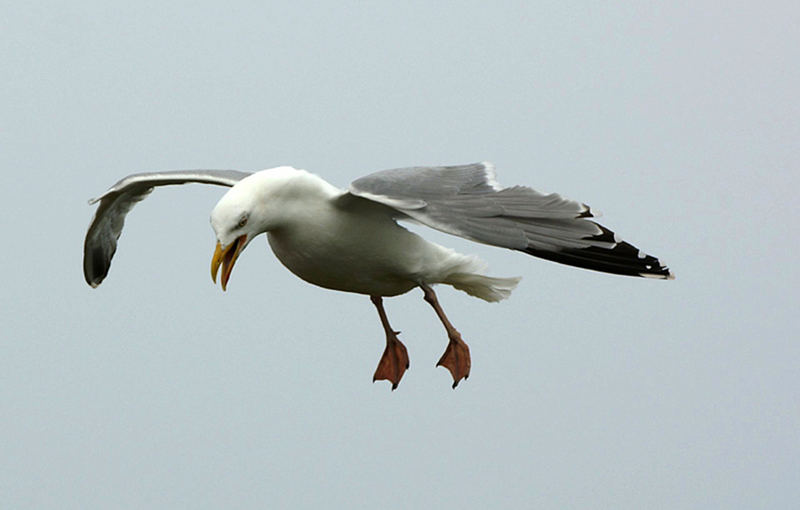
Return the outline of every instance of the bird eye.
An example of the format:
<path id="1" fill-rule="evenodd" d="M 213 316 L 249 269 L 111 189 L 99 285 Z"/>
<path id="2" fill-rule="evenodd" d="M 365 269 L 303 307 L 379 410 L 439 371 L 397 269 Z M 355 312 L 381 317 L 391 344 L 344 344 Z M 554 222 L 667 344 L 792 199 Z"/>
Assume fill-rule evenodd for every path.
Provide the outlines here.
<path id="1" fill-rule="evenodd" d="M 236 227 L 238 229 L 242 228 L 247 224 L 248 218 L 246 215 L 243 215 L 240 219 Z"/>

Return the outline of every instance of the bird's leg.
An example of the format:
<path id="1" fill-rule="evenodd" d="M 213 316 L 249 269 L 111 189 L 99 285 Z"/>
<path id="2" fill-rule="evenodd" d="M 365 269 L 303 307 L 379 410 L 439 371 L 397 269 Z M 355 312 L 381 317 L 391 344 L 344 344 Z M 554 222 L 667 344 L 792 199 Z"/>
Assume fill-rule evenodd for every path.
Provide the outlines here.
<path id="1" fill-rule="evenodd" d="M 448 346 L 436 366 L 443 366 L 449 370 L 454 380 L 452 387 L 455 388 L 462 378 L 467 379 L 469 375 L 471 365 L 471 361 L 469 349 L 467 345 L 462 339 L 460 334 L 450 322 L 446 316 L 438 301 L 437 297 L 432 288 L 423 282 L 420 286 L 424 293 L 424 298 L 434 309 L 436 313 L 446 330 L 449 338 Z"/>
<path id="2" fill-rule="evenodd" d="M 389 380 L 392 384 L 392 390 L 396 389 L 404 373 L 409 367 L 409 359 L 406 347 L 397 337 L 400 331 L 394 331 L 389 324 L 380 296 L 371 296 L 370 299 L 377 309 L 384 329 L 386 334 L 386 347 L 373 377 L 373 382 L 377 380 Z"/>

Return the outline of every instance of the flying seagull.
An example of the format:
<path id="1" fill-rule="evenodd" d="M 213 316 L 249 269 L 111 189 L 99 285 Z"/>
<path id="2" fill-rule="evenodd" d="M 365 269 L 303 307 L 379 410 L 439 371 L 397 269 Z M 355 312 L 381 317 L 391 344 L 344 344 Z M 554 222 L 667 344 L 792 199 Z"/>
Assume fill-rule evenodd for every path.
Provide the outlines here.
<path id="1" fill-rule="evenodd" d="M 587 205 L 522 186 L 500 188 L 490 162 L 457 166 L 415 167 L 380 171 L 355 180 L 345 192 L 308 171 L 283 166 L 251 173 L 229 170 L 193 170 L 133 174 L 122 179 L 89 204 L 100 202 L 84 243 L 84 275 L 89 286 L 96 287 L 106 278 L 127 213 L 156 187 L 196 182 L 231 187 L 211 211 L 210 222 L 218 240 L 211 264 L 211 275 L 215 284 L 218 274 L 224 291 L 241 251 L 259 234 L 266 233 L 270 247 L 280 262 L 301 279 L 325 288 L 368 295 L 378 312 L 386 337 L 386 346 L 372 380 L 389 380 L 394 391 L 409 365 L 407 350 L 390 325 L 381 298 L 399 295 L 419 287 L 445 328 L 450 341 L 437 365 L 447 367 L 453 378 L 453 388 L 470 374 L 471 360 L 468 346 L 442 310 L 432 285 L 445 284 L 492 303 L 508 297 L 521 278 L 499 278 L 483 275 L 486 264 L 474 256 L 466 255 L 427 241 L 398 224 L 397 220 L 407 220 L 477 242 L 515 250 L 560 263 L 613 274 L 671 280 L 674 276 L 663 263 L 619 238 L 614 232 L 591 220 L 594 216 Z"/>

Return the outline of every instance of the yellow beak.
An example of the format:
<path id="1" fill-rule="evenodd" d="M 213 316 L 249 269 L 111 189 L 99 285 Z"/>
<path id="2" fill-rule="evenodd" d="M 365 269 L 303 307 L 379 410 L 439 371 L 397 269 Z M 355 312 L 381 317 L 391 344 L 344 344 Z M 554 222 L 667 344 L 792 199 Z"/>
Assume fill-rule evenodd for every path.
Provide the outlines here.
<path id="1" fill-rule="evenodd" d="M 234 264 L 245 245 L 247 240 L 247 235 L 241 235 L 234 242 L 223 248 L 218 241 L 211 262 L 211 271 L 212 281 L 216 284 L 216 279 L 220 266 L 222 266 L 221 283 L 224 292 L 226 289 L 227 283 L 230 277 Z"/>

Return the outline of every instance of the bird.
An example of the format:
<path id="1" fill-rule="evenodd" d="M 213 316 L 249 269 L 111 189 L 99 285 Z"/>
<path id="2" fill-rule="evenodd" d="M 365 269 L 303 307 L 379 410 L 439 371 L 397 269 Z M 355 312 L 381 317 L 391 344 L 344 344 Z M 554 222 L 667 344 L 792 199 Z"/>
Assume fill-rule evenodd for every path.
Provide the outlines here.
<path id="1" fill-rule="evenodd" d="M 211 263 L 211 280 L 225 291 L 238 256 L 262 232 L 278 261 L 304 281 L 324 288 L 367 295 L 376 309 L 385 335 L 385 347 L 372 381 L 387 380 L 395 390 L 410 364 L 407 350 L 390 324 L 382 300 L 418 289 L 443 325 L 449 341 L 437 365 L 448 369 L 453 380 L 452 389 L 469 376 L 471 368 L 470 348 L 444 312 L 433 286 L 447 285 L 490 303 L 509 297 L 521 278 L 486 276 L 486 264 L 475 255 L 466 255 L 426 240 L 400 223 L 412 222 L 476 242 L 514 250 L 558 263 L 612 274 L 659 279 L 674 279 L 674 275 L 665 264 L 621 239 L 617 234 L 593 220 L 596 216 L 586 204 L 524 186 L 500 187 L 491 162 L 452 166 L 421 166 L 382 170 L 354 180 L 346 191 L 307 171 L 286 165 L 253 172 L 230 170 L 187 170 L 139 173 L 126 176 L 89 204 L 99 203 L 85 237 L 83 267 L 86 282 L 95 289 L 107 276 L 128 211 L 157 187 L 190 183 L 212 184 L 230 188 L 211 210 L 210 222 L 217 239 Z"/>

